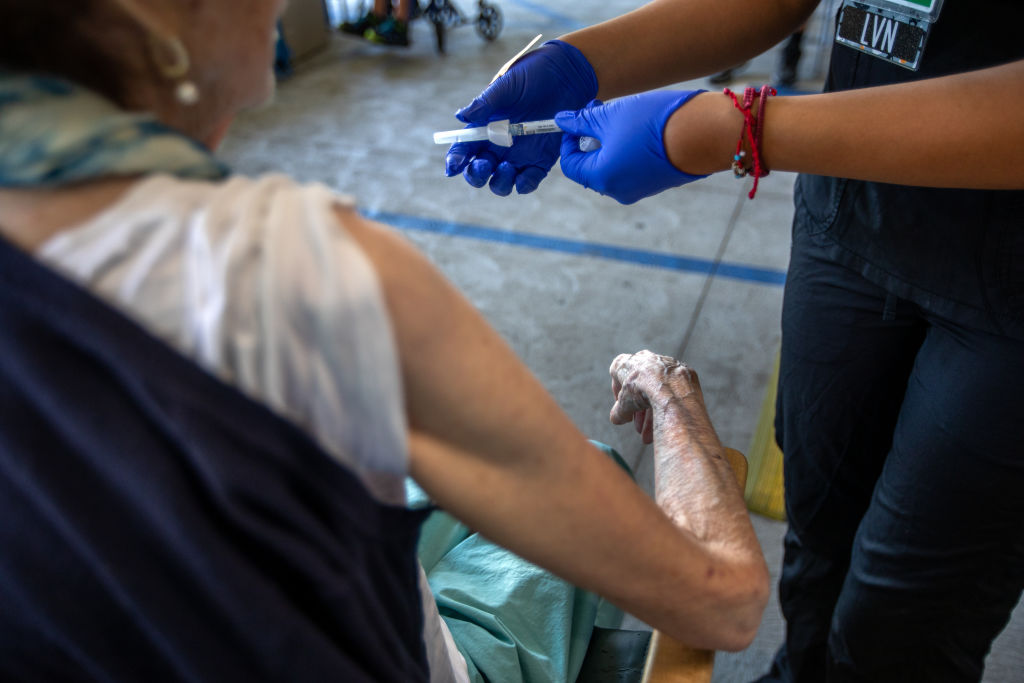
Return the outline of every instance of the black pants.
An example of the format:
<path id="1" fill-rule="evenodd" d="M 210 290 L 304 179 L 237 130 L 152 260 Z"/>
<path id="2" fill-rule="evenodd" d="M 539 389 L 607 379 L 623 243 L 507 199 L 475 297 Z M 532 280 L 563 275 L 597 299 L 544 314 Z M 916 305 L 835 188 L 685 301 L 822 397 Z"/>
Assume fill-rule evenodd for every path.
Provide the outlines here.
<path id="1" fill-rule="evenodd" d="M 977 681 L 981 678 L 984 659 L 995 636 L 1005 627 L 1024 584 L 1024 342 L 963 328 L 891 296 L 852 271 L 829 261 L 797 230 L 784 300 L 782 357 L 777 409 L 777 438 L 785 455 L 785 492 L 789 522 L 779 597 L 787 623 L 787 637 L 765 681 Z"/>

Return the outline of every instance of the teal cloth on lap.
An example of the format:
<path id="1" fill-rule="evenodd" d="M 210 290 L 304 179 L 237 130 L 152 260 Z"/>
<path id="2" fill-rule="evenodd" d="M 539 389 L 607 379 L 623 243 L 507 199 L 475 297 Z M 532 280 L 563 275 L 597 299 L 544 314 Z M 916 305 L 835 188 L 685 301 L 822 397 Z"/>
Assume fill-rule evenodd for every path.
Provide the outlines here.
<path id="1" fill-rule="evenodd" d="M 422 526 L 418 552 L 440 612 L 467 662 L 471 679 L 478 682 L 513 683 L 554 683 L 575 681 L 581 666 L 596 622 L 600 619 L 601 625 L 621 618 L 621 614 L 596 595 L 578 588 L 475 533 L 443 511 L 435 511 Z M 407 480 L 409 505 L 417 507 L 429 504 L 429 497 L 411 480 Z M 629 468 L 615 450 L 601 443 L 592 442 L 629 472 Z"/>

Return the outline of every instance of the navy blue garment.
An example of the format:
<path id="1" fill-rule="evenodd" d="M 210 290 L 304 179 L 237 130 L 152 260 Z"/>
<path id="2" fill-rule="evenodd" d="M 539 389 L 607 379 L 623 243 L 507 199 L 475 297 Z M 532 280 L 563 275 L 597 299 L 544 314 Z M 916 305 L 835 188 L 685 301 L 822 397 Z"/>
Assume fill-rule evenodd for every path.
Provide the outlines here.
<path id="1" fill-rule="evenodd" d="M 355 477 L 294 426 L 199 369 L 110 308 L 0 240 L 0 681 L 424 681 L 428 679 L 415 551 L 422 513 L 378 504 Z"/>

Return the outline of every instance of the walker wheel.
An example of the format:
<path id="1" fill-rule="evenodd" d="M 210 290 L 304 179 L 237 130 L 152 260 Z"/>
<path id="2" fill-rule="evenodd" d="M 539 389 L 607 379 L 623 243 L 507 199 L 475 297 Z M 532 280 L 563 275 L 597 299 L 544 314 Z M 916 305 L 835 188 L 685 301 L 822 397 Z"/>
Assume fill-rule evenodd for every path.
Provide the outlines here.
<path id="1" fill-rule="evenodd" d="M 496 6 L 483 2 L 479 2 L 480 12 L 476 22 L 476 29 L 482 38 L 488 41 L 492 41 L 496 39 L 500 33 L 503 27 L 503 19 L 501 10 Z"/>

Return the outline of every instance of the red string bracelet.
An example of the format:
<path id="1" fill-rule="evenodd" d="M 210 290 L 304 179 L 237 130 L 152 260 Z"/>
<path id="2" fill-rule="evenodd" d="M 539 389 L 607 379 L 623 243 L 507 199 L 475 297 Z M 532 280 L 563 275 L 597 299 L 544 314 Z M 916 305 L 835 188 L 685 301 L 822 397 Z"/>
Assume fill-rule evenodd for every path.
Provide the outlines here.
<path id="1" fill-rule="evenodd" d="M 723 92 L 731 98 L 736 108 L 743 114 L 744 124 L 739 138 L 731 167 L 736 178 L 742 178 L 749 174 L 754 178 L 753 186 L 748 196 L 751 200 L 755 196 L 758 184 L 758 179 L 769 174 L 769 169 L 761 161 L 761 146 L 763 137 L 765 106 L 767 98 L 778 94 L 775 89 L 765 85 L 758 89 L 750 87 L 745 89 L 742 104 L 735 93 L 726 87 Z M 753 169 L 745 167 L 742 162 L 745 155 L 743 148 L 744 135 L 749 140 L 753 162 Z M 758 112 L 755 120 L 752 110 L 755 96 L 758 96 Z"/>

